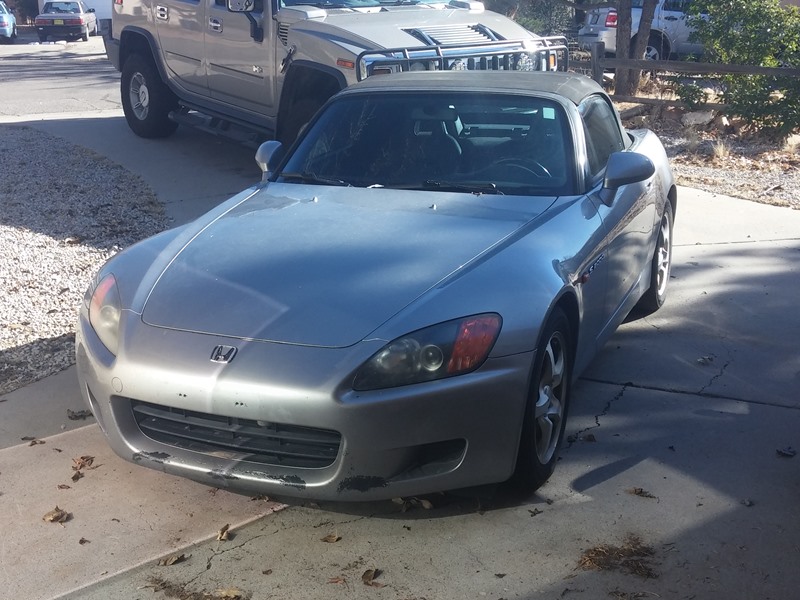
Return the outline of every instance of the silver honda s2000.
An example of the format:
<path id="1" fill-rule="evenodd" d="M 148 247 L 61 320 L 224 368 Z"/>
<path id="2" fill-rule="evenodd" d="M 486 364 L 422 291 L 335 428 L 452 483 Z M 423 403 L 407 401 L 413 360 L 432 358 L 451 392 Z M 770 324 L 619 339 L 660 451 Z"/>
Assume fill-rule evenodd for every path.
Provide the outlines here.
<path id="1" fill-rule="evenodd" d="M 129 461 L 207 483 L 249 492 L 325 499 L 370 500 L 413 495 L 515 479 L 533 490 L 552 474 L 565 428 L 572 382 L 632 309 L 655 311 L 664 302 L 669 275 L 676 190 L 664 150 L 653 132 L 625 130 L 604 90 L 585 77 L 558 73 L 452 72 L 375 76 L 338 94 L 318 113 L 289 151 L 269 141 L 257 153 L 265 179 L 191 223 L 150 238 L 118 254 L 103 267 L 87 291 L 78 326 L 77 355 L 81 390 L 115 452 Z"/>

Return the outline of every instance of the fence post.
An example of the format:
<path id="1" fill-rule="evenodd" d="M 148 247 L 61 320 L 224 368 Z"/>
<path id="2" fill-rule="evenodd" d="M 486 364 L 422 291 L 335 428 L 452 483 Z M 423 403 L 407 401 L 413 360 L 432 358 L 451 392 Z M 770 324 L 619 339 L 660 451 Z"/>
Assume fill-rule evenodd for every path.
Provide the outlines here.
<path id="1" fill-rule="evenodd" d="M 592 77 L 598 84 L 603 85 L 603 78 L 604 68 L 603 61 L 605 57 L 605 46 L 604 42 L 597 42 L 591 45 L 591 65 Z"/>

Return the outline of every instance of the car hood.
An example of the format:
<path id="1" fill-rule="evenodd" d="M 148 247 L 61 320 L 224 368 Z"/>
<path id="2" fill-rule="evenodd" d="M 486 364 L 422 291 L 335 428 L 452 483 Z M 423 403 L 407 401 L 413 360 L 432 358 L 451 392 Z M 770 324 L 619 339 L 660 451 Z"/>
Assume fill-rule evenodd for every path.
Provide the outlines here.
<path id="1" fill-rule="evenodd" d="M 381 12 L 366 14 L 348 9 L 320 11 L 325 15 L 325 19 L 305 19 L 293 24 L 293 33 L 308 34 L 316 37 L 322 32 L 333 41 L 356 54 L 366 49 L 428 46 L 424 37 L 416 37 L 423 33 L 439 44 L 458 44 L 483 43 L 491 41 L 476 25 L 481 25 L 498 34 L 499 38 L 509 40 L 534 39 L 534 35 L 511 20 L 491 12 L 471 12 L 466 10 L 423 5 L 412 7 L 385 7 Z"/>
<path id="2" fill-rule="evenodd" d="M 502 204 L 513 197 L 316 186 L 273 183 L 218 217 L 194 223 L 195 234 L 160 275 L 143 308 L 143 321 L 154 326 L 255 340 L 328 347 L 343 347 L 357 343 L 411 302 L 493 246 L 502 241 L 552 203 L 552 198 L 527 198 Z"/>

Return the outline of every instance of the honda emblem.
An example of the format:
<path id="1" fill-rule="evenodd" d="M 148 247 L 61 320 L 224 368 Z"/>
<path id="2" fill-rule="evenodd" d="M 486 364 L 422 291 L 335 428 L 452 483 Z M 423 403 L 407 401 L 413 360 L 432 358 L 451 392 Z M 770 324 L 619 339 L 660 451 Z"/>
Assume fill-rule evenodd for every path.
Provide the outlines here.
<path id="1" fill-rule="evenodd" d="M 225 364 L 230 363 L 237 353 L 237 348 L 232 346 L 218 345 L 213 350 L 210 359 L 213 362 Z"/>

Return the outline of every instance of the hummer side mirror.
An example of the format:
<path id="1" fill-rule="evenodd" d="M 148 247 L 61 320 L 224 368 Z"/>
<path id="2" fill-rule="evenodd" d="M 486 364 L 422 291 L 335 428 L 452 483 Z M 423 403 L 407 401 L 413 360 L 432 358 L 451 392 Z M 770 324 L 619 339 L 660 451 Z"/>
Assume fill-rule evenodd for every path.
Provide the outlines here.
<path id="1" fill-rule="evenodd" d="M 263 42 L 264 33 L 263 29 L 258 23 L 251 13 L 254 11 L 255 4 L 253 0 L 226 0 L 227 9 L 231 12 L 242 13 L 247 17 L 250 23 L 250 35 L 253 40 L 257 42 Z"/>

